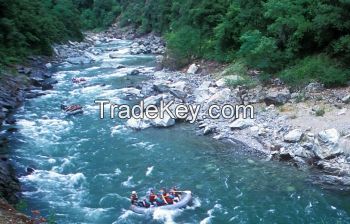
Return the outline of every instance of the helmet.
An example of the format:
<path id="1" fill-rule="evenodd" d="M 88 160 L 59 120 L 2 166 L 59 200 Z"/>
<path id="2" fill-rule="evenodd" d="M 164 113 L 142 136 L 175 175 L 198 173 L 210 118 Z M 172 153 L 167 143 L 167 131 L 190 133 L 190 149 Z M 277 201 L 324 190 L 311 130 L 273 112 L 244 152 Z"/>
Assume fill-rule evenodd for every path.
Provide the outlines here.
<path id="1" fill-rule="evenodd" d="M 132 194 L 136 194 L 136 191 L 132 191 Z"/>

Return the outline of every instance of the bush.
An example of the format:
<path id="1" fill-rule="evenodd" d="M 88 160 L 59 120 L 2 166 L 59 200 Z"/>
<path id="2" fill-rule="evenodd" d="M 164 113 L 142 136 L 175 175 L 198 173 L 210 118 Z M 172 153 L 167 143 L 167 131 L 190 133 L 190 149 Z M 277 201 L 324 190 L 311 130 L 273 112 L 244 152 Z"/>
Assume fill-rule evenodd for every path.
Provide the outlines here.
<path id="1" fill-rule="evenodd" d="M 232 79 L 226 79 L 225 82 L 228 87 L 230 87 L 235 88 L 239 86 L 244 86 L 248 88 L 253 88 L 257 85 L 257 81 L 246 75 L 242 76 L 240 76 L 240 78 L 234 80 Z"/>
<path id="2" fill-rule="evenodd" d="M 253 30 L 243 34 L 240 39 L 242 43 L 240 48 L 237 54 L 237 56 L 245 59 L 246 63 L 253 67 L 266 71 L 274 71 L 278 70 L 281 66 L 280 64 L 282 60 L 281 54 L 278 49 L 275 40 L 272 38 L 264 36 L 261 32 L 257 30 Z"/>
<path id="3" fill-rule="evenodd" d="M 327 87 L 331 87 L 345 85 L 349 77 L 349 71 L 344 69 L 337 63 L 326 55 L 317 55 L 315 56 L 307 57 L 300 61 L 296 64 L 290 68 L 286 69 L 280 73 L 281 79 L 291 86 L 297 87 L 303 86 L 313 81 L 318 81 L 322 83 Z"/>
<path id="4" fill-rule="evenodd" d="M 194 28 L 189 26 L 185 26 L 176 31 L 166 34 L 166 38 L 169 56 L 175 59 L 178 63 L 177 67 L 181 67 L 189 63 L 191 59 L 199 56 L 201 49 L 201 43 L 200 32 Z"/>
<path id="5" fill-rule="evenodd" d="M 245 63 L 241 60 L 237 60 L 237 61 L 229 65 L 222 73 L 223 76 L 234 75 L 238 75 L 242 76 L 243 75 L 247 75 L 248 69 Z"/>

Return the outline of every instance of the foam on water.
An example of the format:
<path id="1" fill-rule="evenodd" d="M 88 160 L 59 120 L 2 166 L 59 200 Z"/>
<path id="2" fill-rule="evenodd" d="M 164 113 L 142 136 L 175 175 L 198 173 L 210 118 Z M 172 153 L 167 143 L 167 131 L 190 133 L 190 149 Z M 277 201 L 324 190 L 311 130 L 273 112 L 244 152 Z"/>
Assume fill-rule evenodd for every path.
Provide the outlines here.
<path id="1" fill-rule="evenodd" d="M 215 217 L 214 214 L 215 212 L 223 210 L 222 209 L 222 205 L 220 204 L 215 204 L 213 208 L 207 211 L 208 217 L 207 217 L 200 221 L 200 224 L 210 224 L 212 219 Z"/>
<path id="2" fill-rule="evenodd" d="M 178 209 L 176 210 L 171 210 L 159 209 L 155 209 L 155 210 L 153 214 L 153 219 L 159 221 L 163 222 L 165 224 L 175 224 L 176 222 L 174 220 L 175 217 L 180 215 L 183 210 Z"/>
<path id="3" fill-rule="evenodd" d="M 147 176 L 151 175 L 152 172 L 154 168 L 154 166 L 150 166 L 152 167 L 148 167 L 145 175 Z"/>
<path id="4" fill-rule="evenodd" d="M 132 183 L 133 177 L 134 176 L 129 176 L 127 180 L 121 183 L 122 185 L 123 186 L 129 188 L 133 188 L 137 185 Z"/>

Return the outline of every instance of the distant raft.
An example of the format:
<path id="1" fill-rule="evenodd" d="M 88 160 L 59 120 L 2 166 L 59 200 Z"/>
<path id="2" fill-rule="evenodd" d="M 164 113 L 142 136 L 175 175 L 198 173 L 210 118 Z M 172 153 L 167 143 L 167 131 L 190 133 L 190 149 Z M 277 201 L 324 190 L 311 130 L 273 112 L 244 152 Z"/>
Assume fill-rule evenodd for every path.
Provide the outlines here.
<path id="1" fill-rule="evenodd" d="M 173 210 L 183 208 L 187 206 L 192 200 L 192 195 L 191 191 L 183 191 L 181 195 L 181 200 L 178 202 L 174 204 L 148 208 L 141 207 L 134 205 L 131 206 L 130 209 L 131 210 L 136 213 L 141 214 L 149 214 L 154 213 L 154 211 L 158 209 L 165 210 Z"/>
<path id="2" fill-rule="evenodd" d="M 72 105 L 68 106 L 64 105 L 61 105 L 61 109 L 65 111 L 66 114 L 70 116 L 71 115 L 75 115 L 84 113 L 83 112 L 83 107 L 79 105 Z"/>
<path id="3" fill-rule="evenodd" d="M 81 109 L 77 109 L 79 110 L 72 111 L 68 111 L 65 113 L 69 116 L 78 115 L 79 114 L 83 114 L 83 110 Z"/>

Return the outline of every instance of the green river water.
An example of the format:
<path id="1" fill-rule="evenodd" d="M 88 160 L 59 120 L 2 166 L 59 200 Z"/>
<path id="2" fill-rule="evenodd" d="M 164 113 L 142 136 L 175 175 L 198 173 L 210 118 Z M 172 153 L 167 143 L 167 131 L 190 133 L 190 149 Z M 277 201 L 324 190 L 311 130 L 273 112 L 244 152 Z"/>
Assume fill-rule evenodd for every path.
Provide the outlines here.
<path id="1" fill-rule="evenodd" d="M 88 66 L 61 66 L 54 72 L 59 83 L 47 95 L 27 101 L 17 114 L 19 130 L 12 138 L 11 148 L 18 171 L 24 170 L 27 166 L 36 167 L 36 172 L 31 175 L 21 177 L 24 200 L 28 205 L 28 209 L 39 209 L 46 217 L 53 213 L 56 223 L 94 223 L 98 224 L 121 223 L 287 223 L 350 223 L 350 211 L 349 194 L 324 190 L 310 181 L 310 174 L 278 162 L 268 162 L 256 156 L 245 153 L 243 145 L 236 145 L 219 142 L 208 137 L 197 136 L 192 125 L 180 124 L 168 129 L 156 129 L 152 128 L 141 131 L 134 131 L 124 126 L 125 120 L 100 120 L 98 116 L 98 107 L 94 103 L 95 99 L 109 99 L 115 102 L 124 102 L 118 96 L 118 89 L 134 85 L 147 78 L 141 76 L 125 77 L 127 72 L 142 65 L 145 70 L 153 68 L 155 58 L 151 56 L 133 56 L 128 54 L 127 48 L 130 43 L 125 41 L 116 41 L 107 45 L 98 47 L 120 47 L 120 58 L 109 60 L 108 53 L 99 56 L 97 62 Z M 130 192 L 135 189 L 142 196 L 149 187 L 169 187 L 174 185 L 192 191 L 194 196 L 193 205 L 182 210 L 168 211 L 159 211 L 151 216 L 138 215 L 128 210 L 130 203 L 128 199 Z M 67 117 L 60 109 L 60 103 L 84 105 L 84 116 Z M 106 83 L 105 87 L 95 86 L 83 88 L 71 83 L 72 77 L 85 77 L 89 83 Z M 126 65 L 125 69 L 114 69 L 112 65 L 118 63 Z"/>

